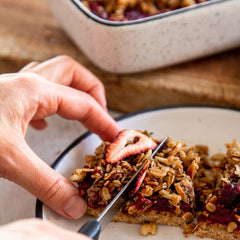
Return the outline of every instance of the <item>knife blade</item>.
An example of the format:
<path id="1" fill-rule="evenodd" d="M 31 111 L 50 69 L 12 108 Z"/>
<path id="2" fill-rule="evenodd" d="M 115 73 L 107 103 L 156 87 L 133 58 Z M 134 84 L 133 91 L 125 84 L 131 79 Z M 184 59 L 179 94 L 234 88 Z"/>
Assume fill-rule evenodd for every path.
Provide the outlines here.
<path id="1" fill-rule="evenodd" d="M 129 190 L 139 174 L 143 168 L 145 164 L 145 162 L 144 162 L 137 171 L 127 183 L 121 190 L 106 207 L 97 219 L 88 221 L 78 230 L 78 232 L 83 234 L 91 238 L 91 239 L 98 240 L 99 234 L 100 236 L 100 231 L 104 229 L 111 221 L 126 201 L 128 196 L 128 190 Z M 164 144 L 168 138 L 166 135 L 157 147 L 152 153 L 150 157 L 149 157 L 151 160 Z"/>

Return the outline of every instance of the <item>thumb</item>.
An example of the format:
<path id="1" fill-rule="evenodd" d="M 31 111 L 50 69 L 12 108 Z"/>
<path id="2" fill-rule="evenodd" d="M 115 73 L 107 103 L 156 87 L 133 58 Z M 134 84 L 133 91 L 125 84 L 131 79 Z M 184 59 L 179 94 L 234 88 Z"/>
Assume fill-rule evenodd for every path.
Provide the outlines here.
<path id="1" fill-rule="evenodd" d="M 52 209 L 61 215 L 70 218 L 78 218 L 82 216 L 85 212 L 87 206 L 84 200 L 79 194 L 78 189 L 69 181 L 61 175 L 55 171 L 39 158 L 31 149 L 27 144 L 24 139 L 18 140 L 14 139 L 17 143 L 14 147 L 12 143 L 5 145 L 9 147 L 7 150 L 8 156 L 6 156 L 5 161 L 0 161 L 4 164 L 0 164 L 0 167 L 8 168 L 8 173 L 5 177 L 21 186 L 34 195 L 45 204 Z"/>

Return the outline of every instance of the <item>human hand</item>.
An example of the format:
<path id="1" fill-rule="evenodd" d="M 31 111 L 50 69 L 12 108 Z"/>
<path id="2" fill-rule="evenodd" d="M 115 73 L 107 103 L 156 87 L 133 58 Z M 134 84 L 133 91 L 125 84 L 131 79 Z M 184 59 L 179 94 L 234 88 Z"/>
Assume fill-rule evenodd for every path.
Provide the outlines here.
<path id="1" fill-rule="evenodd" d="M 20 220 L 0 227 L 0 239 L 11 240 L 33 240 L 31 239 L 38 240 L 68 240 L 72 239 L 77 240 L 90 240 L 90 238 L 89 238 L 84 235 L 69 231 L 59 227 L 48 221 L 43 221 L 39 219 L 28 219 L 24 220 Z"/>
<path id="2" fill-rule="evenodd" d="M 86 209 L 86 203 L 79 195 L 78 190 L 72 183 L 52 169 L 34 153 L 25 141 L 24 137 L 29 123 L 39 129 L 46 127 L 45 117 L 58 113 L 62 118 L 79 120 L 92 132 L 97 134 L 104 140 L 112 140 L 116 135 L 119 130 L 119 128 L 115 121 L 109 116 L 106 110 L 106 105 L 103 85 L 95 76 L 69 57 L 61 56 L 40 64 L 33 63 L 25 67 L 21 72 L 14 74 L 5 74 L 0 77 L 0 177 L 6 178 L 20 185 L 30 192 L 55 211 L 64 216 L 70 218 L 77 218 L 83 215 Z"/>

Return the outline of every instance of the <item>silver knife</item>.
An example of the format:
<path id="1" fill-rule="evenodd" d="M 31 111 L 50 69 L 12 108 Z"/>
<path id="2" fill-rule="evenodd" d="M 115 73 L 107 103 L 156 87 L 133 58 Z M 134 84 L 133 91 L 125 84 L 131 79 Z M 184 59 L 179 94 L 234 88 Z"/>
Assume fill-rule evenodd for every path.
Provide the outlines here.
<path id="1" fill-rule="evenodd" d="M 87 221 L 78 231 L 78 232 L 83 234 L 91 238 L 91 239 L 98 240 L 99 234 L 100 236 L 100 231 L 104 229 L 111 221 L 126 201 L 128 196 L 128 191 L 133 183 L 134 183 L 138 175 L 143 168 L 145 164 L 145 161 L 140 167 L 138 170 L 127 183 L 121 190 L 106 207 L 101 214 L 97 219 Z M 150 157 L 151 158 L 155 157 L 154 156 L 164 144 L 168 138 L 169 137 L 164 137 L 164 138 L 153 152 Z"/>

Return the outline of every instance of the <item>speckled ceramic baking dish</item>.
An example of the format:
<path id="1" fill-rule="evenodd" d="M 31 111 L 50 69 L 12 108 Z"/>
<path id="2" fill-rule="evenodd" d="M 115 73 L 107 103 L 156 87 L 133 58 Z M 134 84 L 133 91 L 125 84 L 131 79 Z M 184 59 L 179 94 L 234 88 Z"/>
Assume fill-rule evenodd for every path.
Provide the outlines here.
<path id="1" fill-rule="evenodd" d="M 225 50 L 240 46 L 240 0 L 213 0 L 192 6 L 161 14 L 137 20 L 125 22 L 117 22 L 101 19 L 92 13 L 78 0 L 47 0 L 49 7 L 57 17 L 65 30 L 76 44 L 93 63 L 100 68 L 106 71 L 116 73 L 128 73 L 139 72 L 175 64 L 197 58 L 212 54 Z"/>

